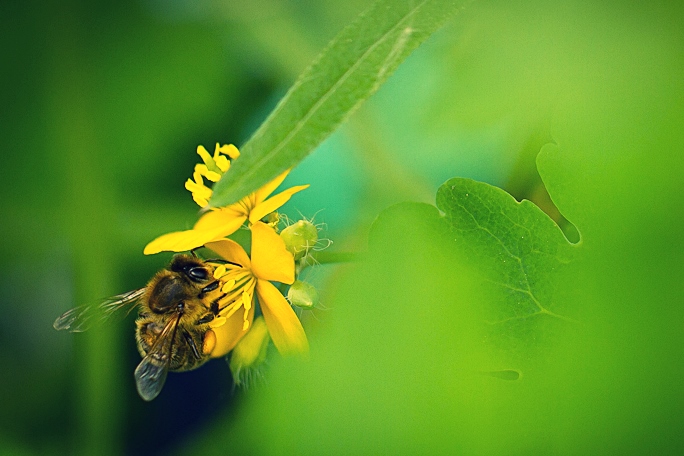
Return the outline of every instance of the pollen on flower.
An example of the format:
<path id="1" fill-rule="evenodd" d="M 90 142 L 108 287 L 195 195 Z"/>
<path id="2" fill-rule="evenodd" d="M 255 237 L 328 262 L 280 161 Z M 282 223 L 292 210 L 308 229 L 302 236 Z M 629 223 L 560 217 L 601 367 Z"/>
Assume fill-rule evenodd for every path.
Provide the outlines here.
<path id="1" fill-rule="evenodd" d="M 216 146 L 219 148 L 220 153 L 226 155 L 231 159 L 235 159 L 239 157 L 240 153 L 236 146 L 232 144 L 224 145 L 219 147 L 219 146 L 218 142 Z"/>
<path id="2" fill-rule="evenodd" d="M 223 293 L 227 293 L 231 291 L 234 287 L 236 283 L 235 279 L 230 279 L 225 282 L 221 290 Z"/>
<path id="3" fill-rule="evenodd" d="M 248 310 L 252 307 L 251 306 L 252 298 L 250 294 L 247 290 L 244 290 L 242 294 L 242 299 L 243 305 L 247 311 Z"/>
<path id="4" fill-rule="evenodd" d="M 226 274 L 227 269 L 225 265 L 219 265 L 214 271 L 213 275 L 215 279 L 219 279 Z"/>
<path id="5" fill-rule="evenodd" d="M 242 308 L 242 331 L 245 332 L 249 329 L 253 312 L 250 312 L 254 306 L 254 289 L 256 284 L 256 280 L 253 276 L 250 270 L 239 265 L 230 264 L 222 265 L 217 266 L 214 270 L 213 276 L 222 283 L 221 287 L 221 291 L 225 295 L 219 299 L 220 312 L 220 316 L 216 318 L 225 321 Z"/>
<path id="6" fill-rule="evenodd" d="M 231 144 L 222 146 L 217 142 L 213 156 L 209 154 L 205 147 L 201 145 L 197 147 L 197 153 L 204 162 L 195 166 L 192 179 L 188 179 L 185 184 L 185 188 L 192 193 L 193 200 L 201 207 L 206 207 L 213 191 L 204 184 L 204 178 L 212 182 L 218 182 L 223 174 L 229 169 L 231 159 L 237 158 L 240 154 L 237 148 Z"/>
<path id="7" fill-rule="evenodd" d="M 194 174 L 199 174 L 200 176 L 204 176 L 209 180 L 213 182 L 220 180 L 221 174 L 217 172 L 210 170 L 207 165 L 203 164 L 197 164 L 194 169 Z"/>
<path id="8" fill-rule="evenodd" d="M 225 239 L 209 242 L 205 246 L 227 261 L 224 268 L 215 268 L 223 295 L 218 300 L 219 315 L 227 320 L 226 324 L 217 330 L 218 342 L 217 349 L 212 352 L 212 357 L 224 356 L 244 337 L 251 332 L 257 306 L 265 320 L 269 335 L 277 350 L 283 355 L 305 355 L 309 348 L 305 332 L 295 312 L 281 292 L 271 281 L 291 285 L 295 279 L 295 267 L 293 255 L 287 250 L 284 242 L 272 228 L 262 222 L 258 221 L 250 226 L 252 237 L 250 257 L 239 244 L 232 240 Z"/>
<path id="9" fill-rule="evenodd" d="M 208 201 L 212 194 L 212 190 L 205 186 L 202 176 L 199 172 L 195 171 L 193 174 L 193 179 L 188 179 L 185 184 L 185 188 L 192 193 L 193 200 L 202 207 L 208 206 Z"/>

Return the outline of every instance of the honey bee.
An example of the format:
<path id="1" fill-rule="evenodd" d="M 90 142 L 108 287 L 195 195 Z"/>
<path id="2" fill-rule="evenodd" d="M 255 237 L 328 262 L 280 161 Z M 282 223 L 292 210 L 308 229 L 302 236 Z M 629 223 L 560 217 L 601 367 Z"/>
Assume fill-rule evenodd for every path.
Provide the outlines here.
<path id="1" fill-rule="evenodd" d="M 197 368 L 206 362 L 215 343 L 215 336 L 209 325 L 219 314 L 219 301 L 226 295 L 220 291 L 220 283 L 213 275 L 216 264 L 235 264 L 224 260 L 203 260 L 194 255 L 176 255 L 167 268 L 160 271 L 150 280 L 146 287 L 115 296 L 98 305 L 77 307 L 68 311 L 56 319 L 53 325 L 55 329 L 82 332 L 116 314 L 128 313 L 138 305 L 139 315 L 136 321 L 136 339 L 138 350 L 143 358 L 134 373 L 137 389 L 141 397 L 147 401 L 154 399 L 160 392 L 164 384 L 168 371 L 185 371 Z"/>

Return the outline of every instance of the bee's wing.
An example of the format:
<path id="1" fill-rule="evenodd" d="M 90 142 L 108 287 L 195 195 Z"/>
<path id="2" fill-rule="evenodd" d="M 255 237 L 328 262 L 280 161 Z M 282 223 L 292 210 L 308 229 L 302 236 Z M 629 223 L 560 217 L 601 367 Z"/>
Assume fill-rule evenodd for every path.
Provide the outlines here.
<path id="1" fill-rule="evenodd" d="M 150 350 L 137 367 L 134 373 L 137 389 L 139 394 L 144 400 L 149 401 L 153 400 L 160 392 L 165 382 L 170 365 L 173 345 L 174 340 L 181 314 L 177 314 L 175 318 L 170 319 Z"/>
<path id="2" fill-rule="evenodd" d="M 103 302 L 98 304 L 81 306 L 71 309 L 63 314 L 54 321 L 53 327 L 58 330 L 67 330 L 71 332 L 82 332 L 97 324 L 109 319 L 113 314 L 122 314 L 118 311 L 125 309 L 127 310 L 121 315 L 127 315 L 135 306 L 135 305 L 145 292 L 145 287 L 109 298 Z"/>

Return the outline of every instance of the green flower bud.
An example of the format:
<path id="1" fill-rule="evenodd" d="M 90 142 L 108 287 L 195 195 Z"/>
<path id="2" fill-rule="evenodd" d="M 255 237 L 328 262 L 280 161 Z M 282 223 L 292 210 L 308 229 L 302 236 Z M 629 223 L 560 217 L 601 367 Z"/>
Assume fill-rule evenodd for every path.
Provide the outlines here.
<path id="1" fill-rule="evenodd" d="M 290 287 L 288 291 L 288 299 L 292 305 L 306 309 L 311 309 L 319 304 L 319 298 L 317 290 L 310 284 L 304 281 L 296 280 Z"/>
<path id="2" fill-rule="evenodd" d="M 285 243 L 286 247 L 293 255 L 296 261 L 308 253 L 309 249 L 313 248 L 318 241 L 318 229 L 310 222 L 306 220 L 301 220 L 284 229 L 280 234 L 281 237 Z"/>
<path id="3" fill-rule="evenodd" d="M 231 356 L 229 364 L 235 383 L 239 386 L 248 383 L 257 376 L 257 372 L 265 359 L 270 338 L 264 318 L 260 316 L 254 320 L 250 329 L 238 343 L 233 350 Z"/>

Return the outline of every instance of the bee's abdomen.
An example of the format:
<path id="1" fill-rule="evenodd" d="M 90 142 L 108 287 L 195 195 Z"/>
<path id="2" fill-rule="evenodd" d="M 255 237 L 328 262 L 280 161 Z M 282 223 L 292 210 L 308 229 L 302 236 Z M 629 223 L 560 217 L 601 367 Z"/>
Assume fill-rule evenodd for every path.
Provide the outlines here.
<path id="1" fill-rule="evenodd" d="M 209 359 L 208 355 L 201 354 L 199 358 L 197 358 L 188 343 L 182 336 L 180 331 L 178 331 L 170 347 L 170 354 L 169 371 L 188 371 L 196 368 L 202 365 Z M 140 318 L 137 322 L 136 337 L 137 347 L 140 354 L 143 358 L 148 354 L 158 339 L 163 329 L 163 326 L 154 321 L 147 318 Z M 197 331 L 197 336 L 203 336 L 195 343 L 200 343 L 204 336 Z"/>

